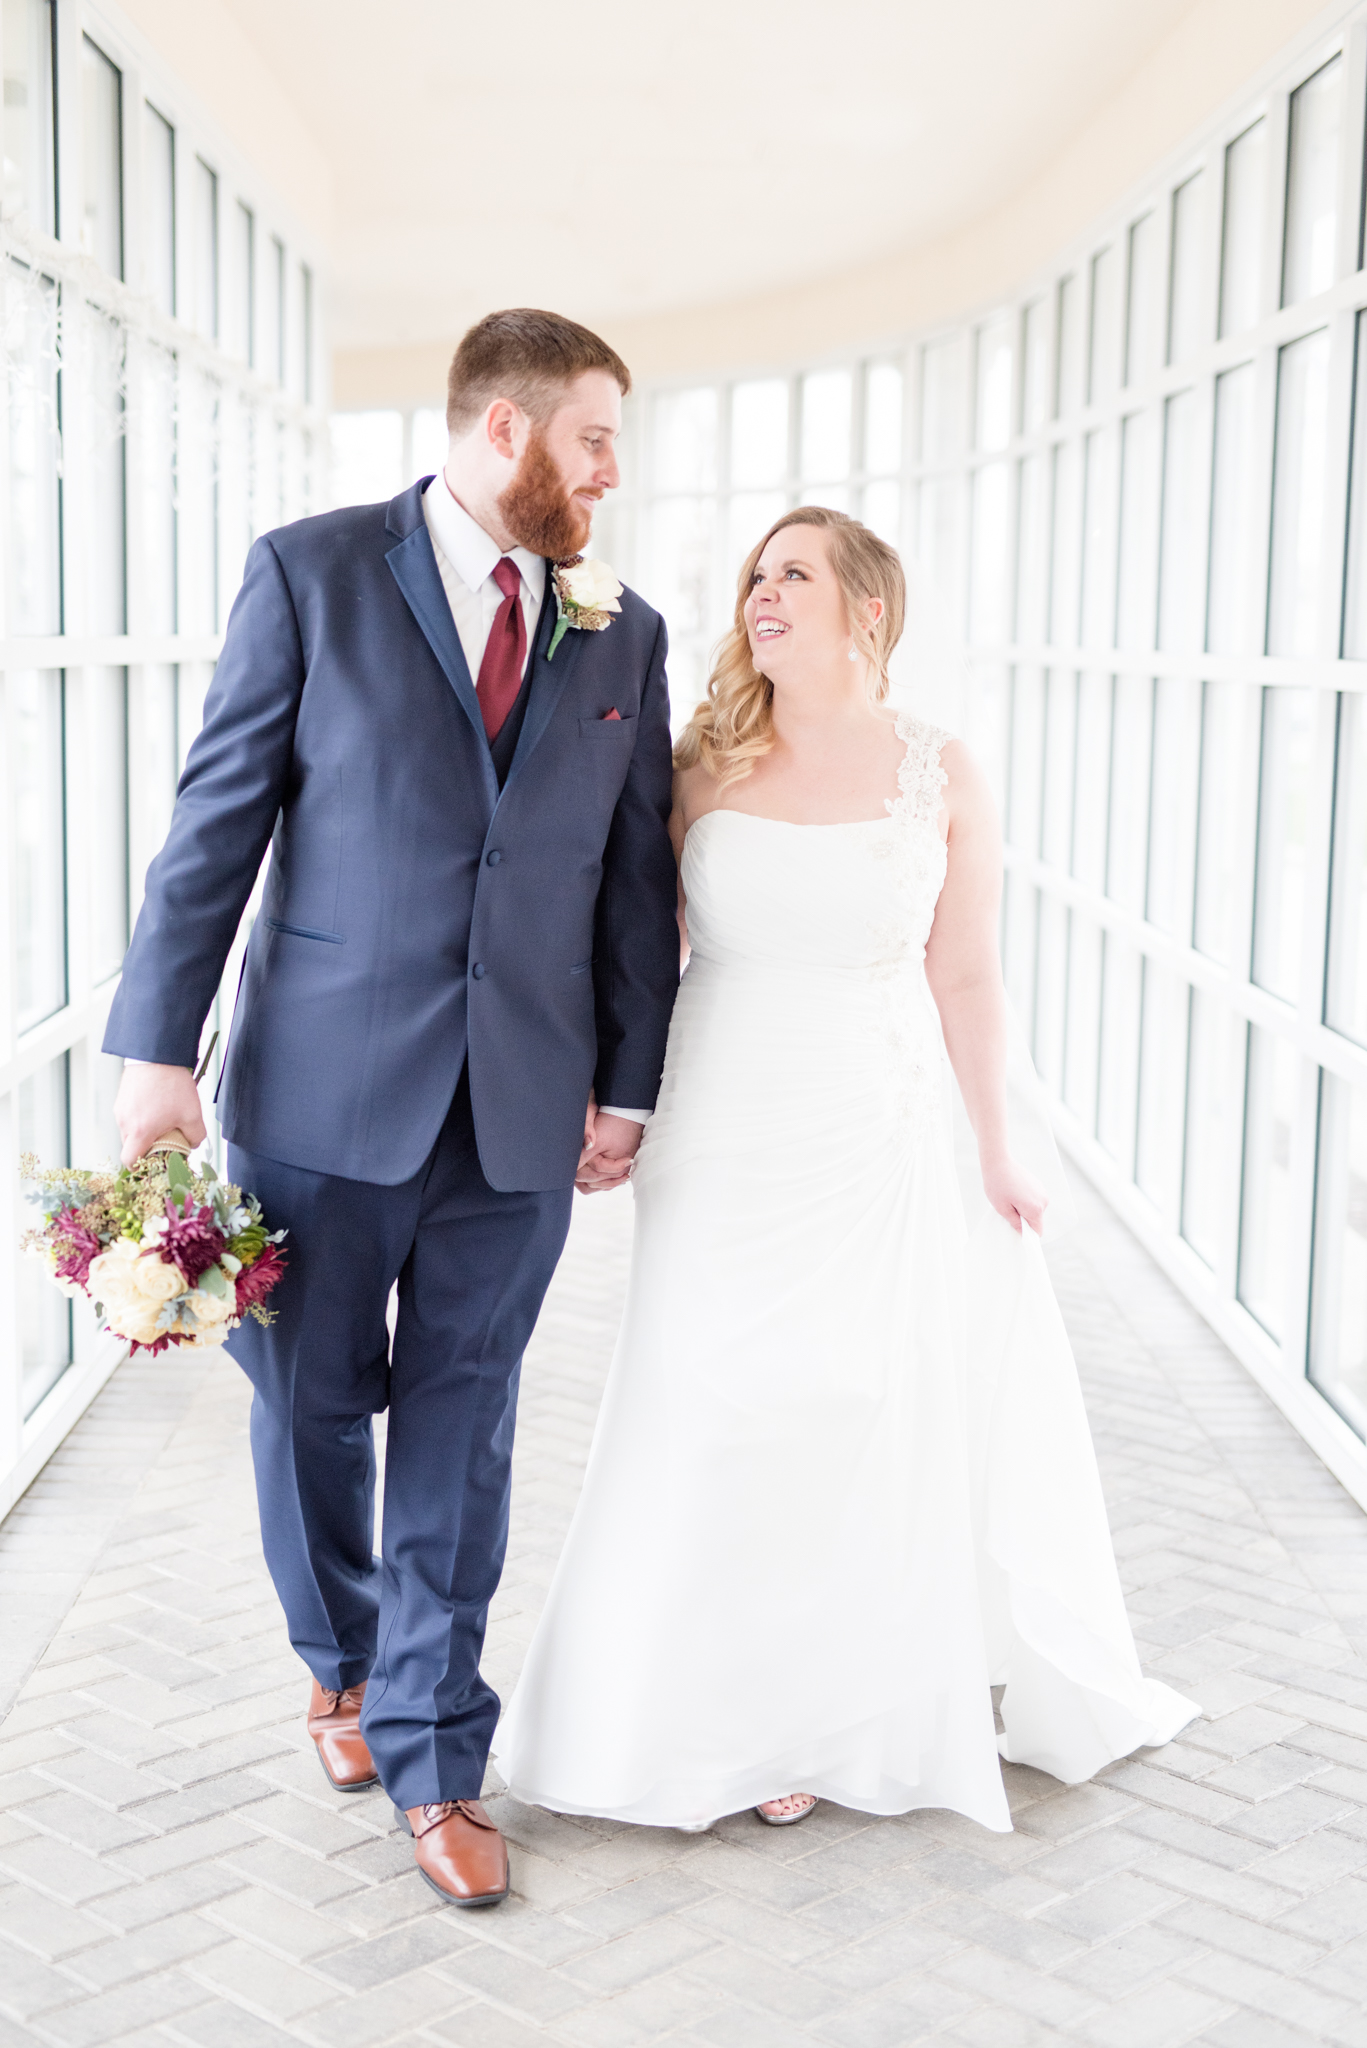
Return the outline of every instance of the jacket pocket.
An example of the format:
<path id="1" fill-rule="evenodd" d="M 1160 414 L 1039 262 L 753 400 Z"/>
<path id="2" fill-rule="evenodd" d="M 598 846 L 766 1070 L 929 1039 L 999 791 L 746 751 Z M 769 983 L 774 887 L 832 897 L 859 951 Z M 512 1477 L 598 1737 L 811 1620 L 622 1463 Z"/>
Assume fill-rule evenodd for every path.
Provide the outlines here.
<path id="1" fill-rule="evenodd" d="M 316 941 L 340 945 L 345 943 L 344 936 L 333 932 L 307 928 L 288 923 L 273 917 L 266 917 L 263 922 L 273 931 Z"/>

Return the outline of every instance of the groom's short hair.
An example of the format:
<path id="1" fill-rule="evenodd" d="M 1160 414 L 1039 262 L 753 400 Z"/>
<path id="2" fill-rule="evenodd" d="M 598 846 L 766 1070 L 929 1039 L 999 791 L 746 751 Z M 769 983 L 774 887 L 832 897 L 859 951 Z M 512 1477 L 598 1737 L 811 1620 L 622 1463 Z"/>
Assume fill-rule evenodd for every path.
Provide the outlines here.
<path id="1" fill-rule="evenodd" d="M 602 370 L 615 378 L 624 396 L 631 390 L 631 373 L 617 352 L 590 330 L 560 315 L 537 309 L 519 308 L 490 313 L 463 335 L 448 372 L 447 421 L 449 431 L 458 435 L 472 426 L 495 397 L 513 401 L 536 422 L 544 422 L 554 410 L 567 384 L 588 370 Z"/>

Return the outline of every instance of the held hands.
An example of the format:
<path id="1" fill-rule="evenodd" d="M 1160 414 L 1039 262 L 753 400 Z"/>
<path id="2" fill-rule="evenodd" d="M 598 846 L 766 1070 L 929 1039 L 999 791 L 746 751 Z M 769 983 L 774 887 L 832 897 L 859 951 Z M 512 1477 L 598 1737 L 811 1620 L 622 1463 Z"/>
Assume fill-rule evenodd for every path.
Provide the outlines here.
<path id="1" fill-rule="evenodd" d="M 599 1110 L 591 1093 L 586 1113 L 583 1148 L 576 1173 L 575 1187 L 585 1193 L 606 1191 L 625 1184 L 642 1135 L 642 1126 L 629 1119 L 614 1116 Z"/>
<path id="2" fill-rule="evenodd" d="M 162 1064 L 125 1064 L 113 1110 L 123 1141 L 122 1164 L 134 1165 L 158 1139 L 177 1128 L 194 1147 L 203 1142 L 206 1132 L 198 1091 L 189 1068 Z"/>
<path id="3" fill-rule="evenodd" d="M 1038 1235 L 1042 1234 L 1043 1217 L 1048 1204 L 1048 1197 L 1041 1185 L 1006 1154 L 991 1158 L 979 1155 L 984 1191 L 991 1206 L 1019 1233 L 1025 1223 Z"/>

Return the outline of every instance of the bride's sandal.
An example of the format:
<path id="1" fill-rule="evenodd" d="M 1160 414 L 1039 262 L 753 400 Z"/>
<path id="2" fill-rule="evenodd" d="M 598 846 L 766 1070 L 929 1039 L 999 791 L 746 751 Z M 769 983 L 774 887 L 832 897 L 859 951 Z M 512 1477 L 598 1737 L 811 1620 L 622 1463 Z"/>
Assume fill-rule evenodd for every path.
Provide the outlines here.
<path id="1" fill-rule="evenodd" d="M 767 1824 L 773 1826 L 785 1826 L 794 1824 L 806 1818 L 815 1808 L 818 1802 L 815 1796 L 804 1794 L 792 1794 L 766 1802 L 754 1808 L 758 1817 Z"/>

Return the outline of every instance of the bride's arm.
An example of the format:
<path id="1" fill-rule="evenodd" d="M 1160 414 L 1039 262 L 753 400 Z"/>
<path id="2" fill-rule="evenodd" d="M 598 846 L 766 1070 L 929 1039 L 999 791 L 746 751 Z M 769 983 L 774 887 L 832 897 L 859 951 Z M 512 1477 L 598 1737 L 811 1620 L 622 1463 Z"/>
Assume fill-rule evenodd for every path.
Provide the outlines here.
<path id="1" fill-rule="evenodd" d="M 926 951 L 926 974 L 940 1014 L 947 1049 L 977 1142 L 985 1192 L 993 1208 L 1019 1231 L 1023 1221 L 1039 1232 L 1048 1198 L 1037 1182 L 1011 1159 L 1008 1149 L 1006 1107 L 1006 1017 L 997 938 L 1002 872 L 1001 840 L 993 802 L 984 777 L 960 741 L 948 742 L 941 759 L 949 777 L 945 801 L 948 815 L 947 872 Z"/>

